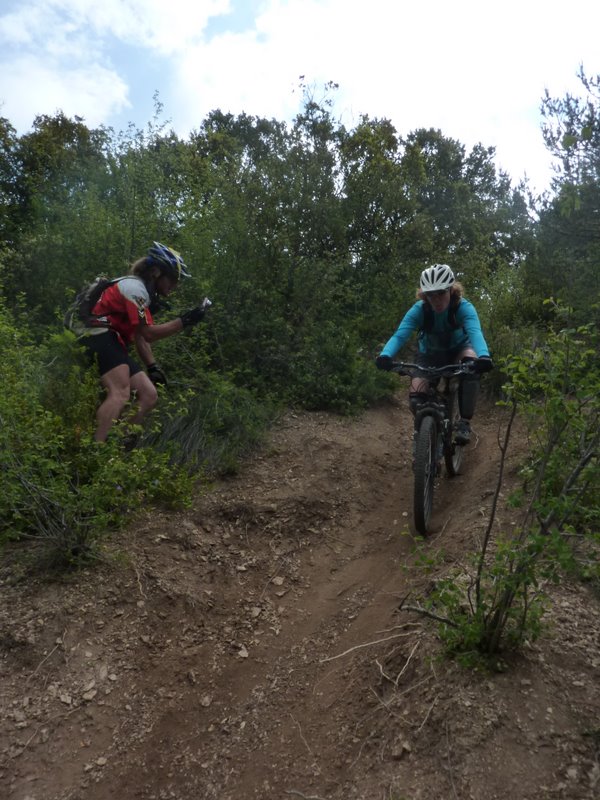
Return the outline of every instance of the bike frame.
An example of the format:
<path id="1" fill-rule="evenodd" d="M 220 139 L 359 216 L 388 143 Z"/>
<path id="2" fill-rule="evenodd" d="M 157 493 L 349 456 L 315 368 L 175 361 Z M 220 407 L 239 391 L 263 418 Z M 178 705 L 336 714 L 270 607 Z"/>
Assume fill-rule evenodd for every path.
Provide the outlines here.
<path id="1" fill-rule="evenodd" d="M 414 499 L 413 506 L 415 527 L 420 534 L 425 535 L 428 531 L 432 511 L 435 480 L 441 473 L 441 461 L 445 462 L 447 474 L 451 477 L 458 473 L 462 460 L 463 448 L 453 441 L 453 426 L 458 398 L 458 388 L 460 375 L 476 373 L 472 362 L 464 362 L 436 367 L 421 366 L 411 363 L 397 362 L 392 365 L 392 371 L 413 378 L 423 378 L 431 384 L 430 395 L 416 410 L 414 424 L 414 458 L 413 462 L 414 482 Z"/>

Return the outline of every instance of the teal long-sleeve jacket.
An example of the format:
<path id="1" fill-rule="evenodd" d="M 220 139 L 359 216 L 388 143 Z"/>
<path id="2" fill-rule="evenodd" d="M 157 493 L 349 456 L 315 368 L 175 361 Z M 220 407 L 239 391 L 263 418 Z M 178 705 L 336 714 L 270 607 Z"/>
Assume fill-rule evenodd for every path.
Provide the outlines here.
<path id="1" fill-rule="evenodd" d="M 433 325 L 431 331 L 425 330 L 425 320 L 424 301 L 418 300 L 406 313 L 395 332 L 383 348 L 380 354 L 393 358 L 414 333 L 418 332 L 418 348 L 420 352 L 433 355 L 445 352 L 459 352 L 463 349 L 471 347 L 478 357 L 489 356 L 489 349 L 484 337 L 477 311 L 471 302 L 462 297 L 455 313 L 455 327 L 450 322 L 448 309 L 440 313 L 433 312 Z"/>

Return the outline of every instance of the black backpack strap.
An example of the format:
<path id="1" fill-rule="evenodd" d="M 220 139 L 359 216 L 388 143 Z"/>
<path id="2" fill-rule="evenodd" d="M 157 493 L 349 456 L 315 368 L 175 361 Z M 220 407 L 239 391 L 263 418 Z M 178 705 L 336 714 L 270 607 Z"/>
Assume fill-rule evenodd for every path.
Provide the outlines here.
<path id="1" fill-rule="evenodd" d="M 456 315 L 462 298 L 453 296 L 452 295 L 448 313 L 448 321 L 452 329 L 458 329 L 462 327 L 462 324 L 457 322 Z M 425 300 L 423 300 L 423 316 L 424 314 L 423 329 L 422 329 L 424 333 L 430 333 L 433 331 L 434 323 L 434 312 L 430 304 Z"/>
<path id="2" fill-rule="evenodd" d="M 434 314 L 433 310 L 431 306 L 427 301 L 423 300 L 422 302 L 423 306 L 423 313 L 424 317 L 423 324 L 423 330 L 425 333 L 429 333 L 433 330 L 434 322 Z"/>

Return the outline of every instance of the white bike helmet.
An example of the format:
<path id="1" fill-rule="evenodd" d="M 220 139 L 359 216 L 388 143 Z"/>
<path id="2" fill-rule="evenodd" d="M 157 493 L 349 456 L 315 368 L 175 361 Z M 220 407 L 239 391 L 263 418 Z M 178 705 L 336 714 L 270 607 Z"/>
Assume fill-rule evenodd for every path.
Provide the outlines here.
<path id="1" fill-rule="evenodd" d="M 436 264 L 429 267 L 422 272 L 420 278 L 420 288 L 422 292 L 443 291 L 449 289 L 455 281 L 455 277 L 450 267 L 445 264 Z"/>

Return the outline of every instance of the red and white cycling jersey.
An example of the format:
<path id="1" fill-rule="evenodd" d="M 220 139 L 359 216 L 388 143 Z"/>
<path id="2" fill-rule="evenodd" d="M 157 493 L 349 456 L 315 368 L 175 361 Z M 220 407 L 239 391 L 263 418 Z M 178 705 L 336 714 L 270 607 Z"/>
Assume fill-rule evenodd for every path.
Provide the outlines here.
<path id="1" fill-rule="evenodd" d="M 139 277 L 129 276 L 119 279 L 105 290 L 92 310 L 92 314 L 98 318 L 98 328 L 90 330 L 91 334 L 102 333 L 108 329 L 116 332 L 124 346 L 130 345 L 134 337 L 136 327 L 141 324 L 153 325 L 153 319 L 149 310 L 150 296 L 143 281 Z"/>

